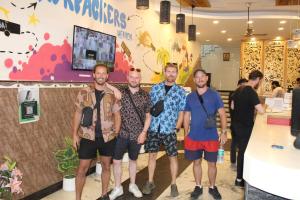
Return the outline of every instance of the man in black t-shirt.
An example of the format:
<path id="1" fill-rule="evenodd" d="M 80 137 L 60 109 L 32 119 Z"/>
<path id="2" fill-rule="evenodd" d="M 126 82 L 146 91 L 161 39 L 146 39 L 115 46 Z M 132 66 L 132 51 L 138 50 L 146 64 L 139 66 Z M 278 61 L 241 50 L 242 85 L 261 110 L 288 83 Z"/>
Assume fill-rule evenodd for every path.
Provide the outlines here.
<path id="1" fill-rule="evenodd" d="M 236 162 L 236 156 L 237 148 L 236 139 L 235 135 L 236 135 L 233 128 L 233 121 L 232 121 L 234 117 L 234 111 L 231 107 L 232 100 L 234 96 L 235 92 L 233 90 L 229 95 L 229 109 L 231 121 L 230 129 L 231 135 L 231 139 L 230 156 L 230 160 L 232 164 L 235 164 Z M 240 78 L 238 82 L 237 87 L 238 89 L 240 86 L 244 86 L 248 81 L 248 80 L 244 78 Z"/>
<path id="2" fill-rule="evenodd" d="M 237 177 L 235 183 L 235 185 L 243 187 L 244 186 L 243 175 L 243 167 L 244 155 L 247 145 L 249 141 L 252 130 L 253 129 L 254 121 L 255 110 L 262 114 L 264 113 L 264 109 L 260 103 L 258 96 L 255 90 L 258 88 L 263 78 L 263 74 L 258 70 L 253 70 L 249 75 L 249 79 L 248 83 L 244 86 L 239 87 L 235 92 L 232 101 L 234 102 L 231 104 L 233 111 L 233 117 L 232 121 L 233 125 L 233 129 L 236 135 L 236 139 L 237 145 L 239 150 L 237 160 Z"/>

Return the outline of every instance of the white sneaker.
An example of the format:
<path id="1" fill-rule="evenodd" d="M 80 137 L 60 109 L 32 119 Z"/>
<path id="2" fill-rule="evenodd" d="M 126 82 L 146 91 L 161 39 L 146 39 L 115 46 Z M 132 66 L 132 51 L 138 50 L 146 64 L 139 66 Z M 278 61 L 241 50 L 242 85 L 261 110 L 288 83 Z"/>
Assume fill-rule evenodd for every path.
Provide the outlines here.
<path id="1" fill-rule="evenodd" d="M 144 196 L 143 195 L 136 184 L 130 184 L 129 187 L 129 192 L 131 192 L 136 198 L 140 198 Z"/>
<path id="2" fill-rule="evenodd" d="M 112 200 L 116 199 L 117 198 L 122 195 L 123 195 L 123 187 L 121 186 L 119 187 L 115 187 L 111 193 L 109 195 L 109 199 Z"/>

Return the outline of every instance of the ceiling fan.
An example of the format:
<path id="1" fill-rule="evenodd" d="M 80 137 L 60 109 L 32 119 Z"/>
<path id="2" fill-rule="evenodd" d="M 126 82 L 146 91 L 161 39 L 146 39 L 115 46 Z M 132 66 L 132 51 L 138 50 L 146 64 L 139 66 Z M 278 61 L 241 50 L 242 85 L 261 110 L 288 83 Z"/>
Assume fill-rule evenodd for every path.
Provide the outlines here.
<path id="1" fill-rule="evenodd" d="M 252 25 L 251 27 L 250 18 L 250 10 L 251 2 L 250 2 L 246 3 L 246 4 L 248 12 L 247 10 L 248 17 L 247 20 L 247 27 L 246 31 L 244 35 L 245 37 L 260 36 L 265 36 L 268 34 L 264 33 L 256 34 L 254 33 L 254 29 Z"/>

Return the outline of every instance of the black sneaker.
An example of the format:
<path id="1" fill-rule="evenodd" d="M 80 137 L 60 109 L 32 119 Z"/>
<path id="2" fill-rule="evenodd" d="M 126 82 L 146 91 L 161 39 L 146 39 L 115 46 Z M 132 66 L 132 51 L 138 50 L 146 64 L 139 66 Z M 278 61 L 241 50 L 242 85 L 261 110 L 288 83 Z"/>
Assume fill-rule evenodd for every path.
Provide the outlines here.
<path id="1" fill-rule="evenodd" d="M 244 187 L 244 180 L 238 181 L 239 180 L 235 180 L 235 186 L 242 187 Z"/>
<path id="2" fill-rule="evenodd" d="M 209 194 L 216 200 L 221 200 L 222 198 L 216 186 L 213 187 L 215 188 L 209 188 Z"/>
<path id="3" fill-rule="evenodd" d="M 203 191 L 203 187 L 200 188 L 199 186 L 195 186 L 194 190 L 191 194 L 191 199 L 196 200 L 197 199 L 202 195 Z"/>
<path id="4" fill-rule="evenodd" d="M 110 200 L 109 196 L 107 194 L 99 198 L 99 200 Z"/>

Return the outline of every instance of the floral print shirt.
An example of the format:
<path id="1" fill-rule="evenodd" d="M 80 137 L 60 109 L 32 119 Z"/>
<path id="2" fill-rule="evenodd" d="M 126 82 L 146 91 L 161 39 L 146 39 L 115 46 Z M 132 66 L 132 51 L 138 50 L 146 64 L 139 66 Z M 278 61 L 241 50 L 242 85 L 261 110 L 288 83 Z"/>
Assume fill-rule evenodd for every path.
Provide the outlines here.
<path id="1" fill-rule="evenodd" d="M 119 111 L 121 107 L 120 102 L 116 99 L 112 90 L 107 87 L 104 87 L 104 95 L 100 103 L 100 115 L 102 135 L 106 143 L 116 137 L 116 134 L 114 128 L 114 118 L 113 114 Z M 95 89 L 94 84 L 80 90 L 78 94 L 75 102 L 76 110 L 77 112 L 82 113 L 83 108 L 87 106 L 93 108 L 93 124 L 89 127 L 80 127 L 81 129 L 79 136 L 83 138 L 91 140 L 95 140 L 95 129 L 97 118 L 97 109 L 93 107 L 96 105 Z"/>

